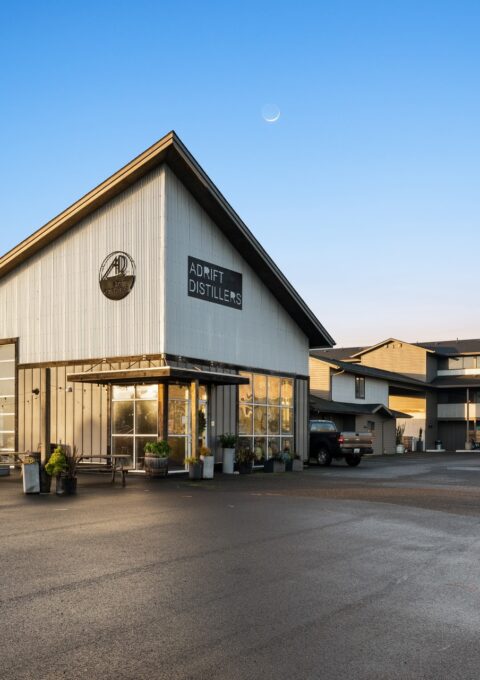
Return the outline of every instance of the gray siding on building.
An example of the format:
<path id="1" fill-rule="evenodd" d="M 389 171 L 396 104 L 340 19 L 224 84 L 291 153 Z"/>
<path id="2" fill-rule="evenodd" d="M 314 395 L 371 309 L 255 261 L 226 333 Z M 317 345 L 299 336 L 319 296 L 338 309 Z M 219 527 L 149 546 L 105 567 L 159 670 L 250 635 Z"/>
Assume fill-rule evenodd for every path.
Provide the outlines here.
<path id="1" fill-rule="evenodd" d="M 309 450 L 309 432 L 308 428 L 309 414 L 309 387 L 308 380 L 302 379 L 295 379 L 295 452 L 304 460 L 308 460 Z"/>
<path id="2" fill-rule="evenodd" d="M 66 444 L 77 447 L 79 453 L 90 455 L 107 453 L 108 439 L 108 388 L 92 384 L 70 383 L 66 381 L 66 374 L 88 370 L 90 365 L 79 365 L 50 367 L 50 442 Z M 18 447 L 20 451 L 37 450 L 45 434 L 45 421 L 42 415 L 42 403 L 47 397 L 46 392 L 45 369 L 35 368 L 24 368 L 19 370 L 18 377 L 19 410 L 18 423 Z M 39 395 L 32 393 L 38 389 Z M 71 388 L 71 392 L 66 389 Z"/>
<path id="3" fill-rule="evenodd" d="M 210 393 L 210 399 L 208 407 L 208 439 L 209 445 L 215 457 L 215 462 L 221 462 L 223 458 L 223 451 L 219 443 L 219 435 L 227 433 L 236 433 L 237 429 L 237 399 L 238 387 L 227 385 L 225 386 L 212 386 Z"/>
<path id="4" fill-rule="evenodd" d="M 435 446 L 435 441 L 438 437 L 437 428 L 438 419 L 437 415 L 438 411 L 437 398 L 437 393 L 429 392 L 426 396 L 426 414 L 425 449 L 433 449 Z"/>
<path id="5" fill-rule="evenodd" d="M 161 354 L 164 350 L 165 313 L 163 214 L 164 170 L 160 168 L 141 179 L 121 194 L 93 213 L 0 280 L 0 338 L 19 337 L 19 362 L 25 364 L 32 364 L 97 359 L 147 354 Z M 99 272 L 104 258 L 114 251 L 126 251 L 136 263 L 136 280 L 130 294 L 122 300 L 108 300 L 99 289 Z"/>
<path id="6" fill-rule="evenodd" d="M 248 366 L 258 371 L 264 370 L 308 376 L 308 338 L 248 263 L 207 214 L 177 177 L 167 167 L 166 174 L 166 211 L 165 288 L 167 292 L 165 303 L 165 337 L 166 353 L 235 365 Z M 188 296 L 188 256 L 231 270 L 242 275 L 242 310 Z"/>
<path id="7" fill-rule="evenodd" d="M 466 421 L 438 421 L 438 437 L 442 442 L 444 448 L 450 451 L 454 451 L 457 449 L 464 449 L 466 440 Z"/>

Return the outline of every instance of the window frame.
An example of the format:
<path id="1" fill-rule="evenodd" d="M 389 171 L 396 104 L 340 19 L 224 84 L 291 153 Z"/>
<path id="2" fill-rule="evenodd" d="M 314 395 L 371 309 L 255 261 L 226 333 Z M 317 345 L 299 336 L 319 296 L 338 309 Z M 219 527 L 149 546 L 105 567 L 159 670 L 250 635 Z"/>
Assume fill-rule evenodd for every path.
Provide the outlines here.
<path id="1" fill-rule="evenodd" d="M 364 376 L 355 376 L 355 398 L 358 399 L 365 399 L 365 395 L 366 387 L 365 383 L 366 381 Z"/>
<path id="2" fill-rule="evenodd" d="M 257 441 L 263 440 L 264 456 L 263 460 L 267 460 L 275 455 L 272 446 L 281 451 L 285 450 L 285 443 L 289 444 L 288 450 L 294 453 L 295 445 L 295 377 L 278 374 L 269 374 L 253 371 L 241 371 L 239 375 L 249 378 L 249 384 L 241 387 L 247 387 L 250 399 L 241 399 L 240 387 L 237 412 L 238 436 L 239 442 L 247 440 L 250 447 L 254 452 L 257 447 Z M 242 407 L 251 409 L 251 434 L 244 434 L 240 433 L 240 411 Z M 263 409 L 265 413 L 265 433 L 263 434 L 255 431 L 255 409 Z M 257 382 L 265 378 L 266 384 L 265 399 L 259 401 L 255 392 L 255 376 L 257 376 Z M 278 400 L 271 404 L 269 390 L 270 381 L 276 382 L 279 381 L 279 389 Z M 270 410 L 278 410 L 278 432 L 270 433 Z M 284 417 L 284 410 L 289 412 L 289 421 L 290 433 L 283 433 Z M 290 391 L 289 404 L 285 403 L 283 394 L 284 386 L 284 381 L 288 382 Z"/>

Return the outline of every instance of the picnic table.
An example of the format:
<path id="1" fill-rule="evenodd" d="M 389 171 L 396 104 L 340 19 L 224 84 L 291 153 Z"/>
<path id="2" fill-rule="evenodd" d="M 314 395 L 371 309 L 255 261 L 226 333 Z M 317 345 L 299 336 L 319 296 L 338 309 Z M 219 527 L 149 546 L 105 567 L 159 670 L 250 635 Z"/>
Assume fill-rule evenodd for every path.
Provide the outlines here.
<path id="1" fill-rule="evenodd" d="M 82 454 L 78 459 L 79 464 L 78 468 L 80 471 L 82 467 L 82 463 L 85 463 L 85 470 L 99 471 L 102 472 L 106 471 L 111 472 L 112 476 L 111 482 L 114 483 L 115 481 L 116 472 L 120 472 L 122 477 L 122 486 L 126 487 L 126 477 L 129 468 L 125 464 L 126 459 L 131 459 L 131 455 L 125 454 L 98 454 L 86 455 Z"/>

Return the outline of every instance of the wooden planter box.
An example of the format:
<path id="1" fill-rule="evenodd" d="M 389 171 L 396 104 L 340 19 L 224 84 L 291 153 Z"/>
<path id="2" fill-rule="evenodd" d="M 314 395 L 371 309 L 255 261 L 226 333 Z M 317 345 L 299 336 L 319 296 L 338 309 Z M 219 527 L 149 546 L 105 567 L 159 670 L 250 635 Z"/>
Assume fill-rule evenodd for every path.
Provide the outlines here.
<path id="1" fill-rule="evenodd" d="M 154 478 L 162 477 L 166 477 L 168 473 L 168 465 L 169 461 L 168 457 L 164 457 L 152 456 L 146 454 L 144 460 L 144 468 L 146 476 Z"/>

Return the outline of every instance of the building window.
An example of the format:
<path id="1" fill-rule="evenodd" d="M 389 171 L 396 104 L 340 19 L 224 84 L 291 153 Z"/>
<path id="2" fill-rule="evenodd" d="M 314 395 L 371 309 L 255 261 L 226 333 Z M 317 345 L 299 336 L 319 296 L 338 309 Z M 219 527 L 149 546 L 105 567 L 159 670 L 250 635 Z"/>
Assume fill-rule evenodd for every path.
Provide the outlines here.
<path id="1" fill-rule="evenodd" d="M 13 452 L 15 449 L 15 427 L 16 405 L 16 349 L 15 344 L 0 344 L 0 452 Z"/>
<path id="2" fill-rule="evenodd" d="M 249 378 L 249 384 L 239 386 L 239 446 L 246 446 L 255 452 L 258 461 L 270 458 L 280 452 L 285 451 L 293 452 L 294 420 L 294 379 L 277 376 L 270 376 L 259 374 L 241 373 L 242 376 Z"/>
<path id="3" fill-rule="evenodd" d="M 360 399 L 365 399 L 365 378 L 363 377 L 356 376 L 355 379 L 355 398 Z"/>

